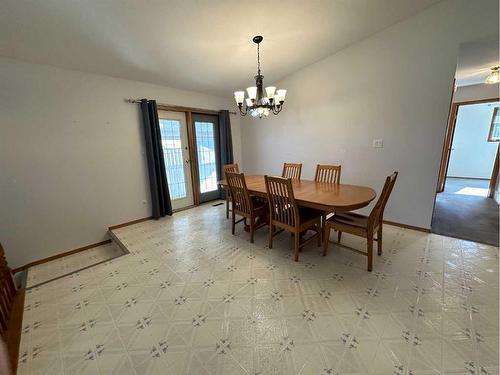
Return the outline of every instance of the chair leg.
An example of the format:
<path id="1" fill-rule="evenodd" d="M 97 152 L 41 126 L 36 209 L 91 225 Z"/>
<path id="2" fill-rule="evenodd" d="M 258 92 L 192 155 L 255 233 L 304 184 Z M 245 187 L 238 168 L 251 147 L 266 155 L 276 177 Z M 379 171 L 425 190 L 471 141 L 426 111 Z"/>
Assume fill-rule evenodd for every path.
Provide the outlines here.
<path id="1" fill-rule="evenodd" d="M 320 247 L 322 243 L 323 231 L 322 227 L 321 222 L 316 225 L 317 235 L 317 246 Z"/>
<path id="2" fill-rule="evenodd" d="M 254 239 L 255 225 L 255 218 L 252 217 L 250 220 L 250 242 L 253 243 L 254 243 Z"/>
<path id="3" fill-rule="evenodd" d="M 330 232 L 331 228 L 329 224 L 326 224 L 324 227 L 324 233 L 323 246 L 324 250 L 323 252 L 323 256 L 326 256 L 329 243 Z"/>
<path id="4" fill-rule="evenodd" d="M 299 233 L 295 233 L 294 236 L 294 261 L 297 262 L 298 262 L 299 258 L 300 242 L 300 237 Z"/>
<path id="5" fill-rule="evenodd" d="M 229 219 L 229 196 L 226 190 L 226 218 Z"/>
<path id="6" fill-rule="evenodd" d="M 368 261 L 367 268 L 368 272 L 371 272 L 372 270 L 373 258 L 373 233 L 372 233 L 368 235 L 367 242 L 367 249 Z"/>
<path id="7" fill-rule="evenodd" d="M 377 236 L 377 248 L 379 257 L 381 255 L 382 255 L 383 248 L 382 245 L 382 236 L 383 238 L 382 231 L 382 225 L 381 223 L 378 229 Z"/>
<path id="8" fill-rule="evenodd" d="M 236 234 L 235 233 L 235 214 L 233 210 L 232 215 L 232 235 Z"/>
<path id="9" fill-rule="evenodd" d="M 269 249 L 272 249 L 273 241 L 274 226 L 271 223 L 269 226 L 269 243 L 268 245 Z"/>
<path id="10" fill-rule="evenodd" d="M 341 241 L 342 232 L 339 230 L 338 233 L 338 243 L 342 242 Z"/>

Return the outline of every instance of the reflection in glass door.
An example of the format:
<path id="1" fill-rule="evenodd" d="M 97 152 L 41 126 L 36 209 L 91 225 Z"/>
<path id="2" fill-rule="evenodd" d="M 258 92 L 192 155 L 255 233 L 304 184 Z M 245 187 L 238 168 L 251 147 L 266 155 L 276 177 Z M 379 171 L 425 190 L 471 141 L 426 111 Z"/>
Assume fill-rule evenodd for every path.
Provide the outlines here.
<path id="1" fill-rule="evenodd" d="M 217 169 L 219 154 L 219 146 L 218 117 L 214 115 L 209 115 L 193 114 L 193 118 L 197 160 L 200 198 L 200 202 L 204 202 L 220 198 L 219 190 L 217 183 L 219 177 L 217 173 Z"/>
<path id="2" fill-rule="evenodd" d="M 158 111 L 160 127 L 162 146 L 169 190 L 173 210 L 178 209 L 193 205 L 193 197 L 191 175 L 187 130 L 185 114 L 181 112 Z"/>

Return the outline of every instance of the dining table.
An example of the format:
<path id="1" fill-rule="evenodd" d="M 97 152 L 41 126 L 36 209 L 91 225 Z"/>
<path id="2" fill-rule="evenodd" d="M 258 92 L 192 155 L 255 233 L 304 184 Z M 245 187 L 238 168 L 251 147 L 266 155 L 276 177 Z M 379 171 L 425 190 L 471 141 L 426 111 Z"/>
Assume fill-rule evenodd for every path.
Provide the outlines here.
<path id="1" fill-rule="evenodd" d="M 308 207 L 328 212 L 341 212 L 350 211 L 362 208 L 370 204 L 371 201 L 375 199 L 376 193 L 372 188 L 364 186 L 339 183 L 316 182 L 312 180 L 301 179 L 299 180 L 292 180 L 293 193 L 297 203 L 301 206 Z M 263 197 L 267 195 L 264 175 L 249 175 L 244 177 L 247 187 L 250 194 Z M 229 189 L 226 180 L 222 180 L 217 183 L 224 189 Z"/>

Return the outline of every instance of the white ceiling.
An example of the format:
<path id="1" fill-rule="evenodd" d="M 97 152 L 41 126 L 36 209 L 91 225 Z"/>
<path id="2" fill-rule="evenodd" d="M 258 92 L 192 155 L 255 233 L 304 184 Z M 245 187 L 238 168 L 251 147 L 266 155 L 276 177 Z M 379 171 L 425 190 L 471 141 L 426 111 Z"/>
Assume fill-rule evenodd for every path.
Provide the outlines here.
<path id="1" fill-rule="evenodd" d="M 234 90 L 252 85 L 252 79 L 256 69 L 256 49 L 250 38 L 259 33 L 265 37 L 261 49 L 261 60 L 265 83 L 269 84 L 376 32 L 413 15 L 439 0 L 295 0 L 268 1 L 226 0 L 147 0 L 82 0 L 78 1 L 58 0 L 29 1 L 24 0 L 2 0 L 0 6 L 0 56 L 112 76 L 155 83 L 188 90 L 231 96 Z"/>
<path id="2" fill-rule="evenodd" d="M 496 66 L 500 65 L 499 60 L 499 35 L 493 35 L 491 37 L 477 41 L 460 44 L 456 73 L 455 77 L 457 86 L 465 86 L 479 84 L 483 83 L 490 72 L 490 68 Z"/>

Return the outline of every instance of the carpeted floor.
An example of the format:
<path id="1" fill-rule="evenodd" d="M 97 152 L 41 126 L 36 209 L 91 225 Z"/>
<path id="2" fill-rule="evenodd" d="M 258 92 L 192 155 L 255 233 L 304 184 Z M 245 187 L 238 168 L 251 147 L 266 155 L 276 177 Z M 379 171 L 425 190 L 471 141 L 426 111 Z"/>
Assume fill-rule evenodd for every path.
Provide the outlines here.
<path id="1" fill-rule="evenodd" d="M 437 194 L 436 202 L 432 224 L 432 232 L 443 235 L 499 246 L 499 206 L 494 200 L 481 195 L 485 195 L 490 181 L 484 180 L 461 179 L 455 178 L 448 178 L 446 182 L 445 192 Z M 472 193 L 478 195 L 469 195 L 464 193 Z"/>

